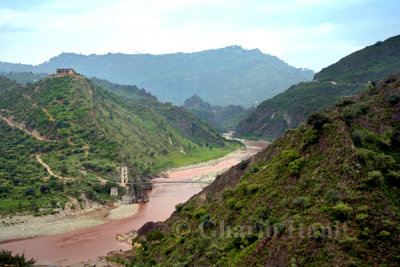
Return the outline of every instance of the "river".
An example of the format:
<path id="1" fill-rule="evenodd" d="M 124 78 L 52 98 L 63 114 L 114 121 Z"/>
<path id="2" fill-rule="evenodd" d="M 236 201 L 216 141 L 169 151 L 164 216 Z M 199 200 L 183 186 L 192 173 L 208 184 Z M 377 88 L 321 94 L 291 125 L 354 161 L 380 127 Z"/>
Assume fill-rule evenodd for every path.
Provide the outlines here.
<path id="1" fill-rule="evenodd" d="M 66 265 L 89 260 L 99 256 L 104 255 L 113 250 L 127 250 L 131 248 L 130 245 L 124 242 L 117 241 L 116 236 L 117 234 L 139 229 L 143 224 L 149 221 L 162 221 L 167 219 L 173 212 L 176 204 L 184 202 L 202 190 L 200 184 L 181 184 L 155 184 L 154 189 L 149 192 L 150 202 L 140 205 L 139 211 L 135 216 L 109 222 L 102 225 L 77 230 L 63 234 L 5 242 L 0 245 L 1 249 L 11 250 L 14 253 L 24 253 L 27 258 L 32 258 L 36 259 L 36 264 L 49 265 Z M 221 159 L 212 161 L 189 167 L 178 169 L 168 172 L 168 178 L 156 178 L 159 180 L 167 179 L 171 181 L 185 180 L 228 168 L 238 163 L 242 160 L 249 157 L 267 146 L 265 142 L 244 141 L 246 148 L 238 152 L 234 152 Z"/>

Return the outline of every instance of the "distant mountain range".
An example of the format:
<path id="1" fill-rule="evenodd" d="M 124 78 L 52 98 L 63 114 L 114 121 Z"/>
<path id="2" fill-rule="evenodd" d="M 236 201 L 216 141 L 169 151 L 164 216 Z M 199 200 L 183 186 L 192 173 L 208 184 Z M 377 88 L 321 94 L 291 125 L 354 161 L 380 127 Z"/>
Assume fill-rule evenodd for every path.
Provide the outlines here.
<path id="1" fill-rule="evenodd" d="M 221 132 L 225 132 L 230 131 L 235 129 L 238 123 L 249 115 L 249 114 L 255 110 L 254 108 L 245 109 L 239 105 L 229 105 L 224 107 L 218 106 L 213 106 L 206 102 L 201 99 L 201 97 L 196 94 L 184 101 L 183 107 L 191 112 L 201 119 L 208 122 Z"/>
<path id="2" fill-rule="evenodd" d="M 261 103 L 254 112 L 250 114 L 247 118 L 239 123 L 236 129 L 237 134 L 243 136 L 254 137 L 275 138 L 280 136 L 288 129 L 298 127 L 300 123 L 304 122 L 310 113 L 321 110 L 330 106 L 344 96 L 354 95 L 366 90 L 368 82 L 380 80 L 390 74 L 400 71 L 400 35 L 367 47 L 348 56 L 342 59 L 338 62 L 322 70 L 316 74 L 312 82 L 303 82 L 293 86 L 282 93 Z"/>
<path id="3" fill-rule="evenodd" d="M 53 73 L 56 68 L 71 67 L 85 76 L 106 79 L 112 82 L 122 84 L 134 84 L 141 88 L 145 88 L 163 102 L 167 101 L 177 105 L 182 105 L 184 100 L 196 94 L 211 104 L 225 106 L 233 104 L 248 107 L 258 105 L 260 100 L 267 99 L 281 92 L 290 86 L 299 82 L 311 80 L 314 74 L 313 70 L 295 68 L 276 57 L 261 52 L 257 49 L 251 50 L 244 49 L 239 46 L 230 46 L 230 47 L 193 53 L 180 53 L 160 55 L 141 54 L 127 55 L 129 54 L 84 55 L 69 53 L 63 53 L 37 66 L 7 63 L 0 63 L 0 72 L 36 72 Z"/>

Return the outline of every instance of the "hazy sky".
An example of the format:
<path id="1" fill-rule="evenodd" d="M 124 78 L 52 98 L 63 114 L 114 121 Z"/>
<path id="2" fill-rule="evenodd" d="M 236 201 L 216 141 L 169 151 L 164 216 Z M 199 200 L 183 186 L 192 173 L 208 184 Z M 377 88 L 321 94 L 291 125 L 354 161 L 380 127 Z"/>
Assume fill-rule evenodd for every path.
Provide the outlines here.
<path id="1" fill-rule="evenodd" d="M 235 45 L 239 45 L 249 49 L 258 48 L 263 52 L 278 56 L 291 65 L 318 70 L 361 48 L 392 36 L 400 34 L 400 0 L 267 0 L 262 1 L 242 0 L 62 0 L 0 0 L 0 61 L 38 64 L 63 52 L 73 52 L 85 54 L 104 54 L 109 52 L 136 53 L 151 53 L 156 54 L 178 52 L 189 52 Z"/>

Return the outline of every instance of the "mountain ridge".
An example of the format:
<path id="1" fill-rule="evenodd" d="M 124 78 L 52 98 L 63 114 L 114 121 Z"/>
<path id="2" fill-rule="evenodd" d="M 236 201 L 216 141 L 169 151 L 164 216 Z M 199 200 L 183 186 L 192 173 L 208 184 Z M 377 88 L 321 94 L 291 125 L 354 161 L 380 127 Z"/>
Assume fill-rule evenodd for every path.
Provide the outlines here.
<path id="1" fill-rule="evenodd" d="M 180 53 L 159 55 L 143 54 L 125 54 L 83 55 L 72 53 L 64 53 L 36 66 L 18 64 L 0 63 L 0 71 L 27 71 L 52 73 L 59 66 L 72 67 L 78 72 L 90 77 L 96 77 L 120 84 L 134 84 L 147 90 L 158 97 L 161 101 L 181 105 L 185 99 L 196 93 L 213 105 L 241 104 L 247 107 L 255 105 L 261 99 L 266 99 L 282 91 L 289 86 L 300 81 L 311 80 L 314 72 L 310 70 L 297 68 L 291 66 L 274 56 L 262 53 L 258 50 L 246 50 L 238 46 L 229 47 L 203 51 L 194 53 Z"/>
<path id="2" fill-rule="evenodd" d="M 360 93 L 366 89 L 369 81 L 380 80 L 386 76 L 400 69 L 400 35 L 377 43 L 355 52 L 316 73 L 313 82 L 302 82 L 296 85 L 290 87 L 285 91 L 263 102 L 257 106 L 256 111 L 240 122 L 236 130 L 237 135 L 242 136 L 273 139 L 279 137 L 288 129 L 297 127 L 306 120 L 307 116 L 313 112 L 321 110 L 338 101 L 341 97 Z"/>

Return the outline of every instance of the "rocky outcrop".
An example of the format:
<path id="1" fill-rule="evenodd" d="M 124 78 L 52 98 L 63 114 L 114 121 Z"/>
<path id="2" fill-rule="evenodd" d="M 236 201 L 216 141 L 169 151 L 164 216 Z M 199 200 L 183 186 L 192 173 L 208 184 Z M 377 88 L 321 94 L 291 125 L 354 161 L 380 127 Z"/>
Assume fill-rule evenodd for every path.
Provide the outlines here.
<path id="1" fill-rule="evenodd" d="M 149 197 L 146 192 L 146 190 L 145 188 L 138 185 L 133 185 L 129 184 L 126 188 L 126 193 L 122 198 L 122 203 L 126 205 L 137 203 L 145 203 L 149 201 Z"/>

